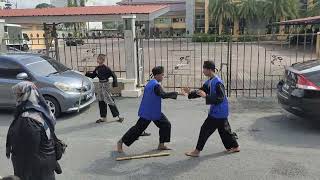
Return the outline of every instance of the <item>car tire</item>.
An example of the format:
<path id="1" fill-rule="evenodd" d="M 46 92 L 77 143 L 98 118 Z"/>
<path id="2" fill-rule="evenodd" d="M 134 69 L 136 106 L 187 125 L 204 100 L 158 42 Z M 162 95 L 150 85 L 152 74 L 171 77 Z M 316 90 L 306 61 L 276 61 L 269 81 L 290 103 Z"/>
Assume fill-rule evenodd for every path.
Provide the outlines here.
<path id="1" fill-rule="evenodd" d="M 49 108 L 51 111 L 55 116 L 55 117 L 59 117 L 61 114 L 60 104 L 58 102 L 55 98 L 48 96 L 44 96 L 44 100 L 45 99 L 47 104 L 49 107 Z"/>

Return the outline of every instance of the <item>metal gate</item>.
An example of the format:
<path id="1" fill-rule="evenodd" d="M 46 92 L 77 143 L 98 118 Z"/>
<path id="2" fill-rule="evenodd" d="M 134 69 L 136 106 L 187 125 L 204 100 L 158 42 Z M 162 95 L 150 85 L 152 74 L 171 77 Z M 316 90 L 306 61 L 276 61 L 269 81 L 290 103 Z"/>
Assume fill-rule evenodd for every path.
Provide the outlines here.
<path id="1" fill-rule="evenodd" d="M 224 81 L 228 96 L 241 96 L 258 97 L 271 96 L 275 95 L 277 84 L 284 74 L 284 67 L 293 64 L 317 58 L 315 52 L 315 47 L 316 33 L 304 34 L 274 35 L 219 36 L 217 35 L 209 35 L 189 37 L 139 37 L 139 59 L 141 68 L 145 72 L 141 72 L 146 82 L 151 78 L 151 72 L 152 68 L 159 65 L 164 66 L 165 70 L 165 78 L 162 84 L 168 90 L 172 90 L 176 91 L 183 87 L 197 88 L 201 87 L 206 78 L 203 74 L 202 69 L 203 62 L 210 59 L 216 63 L 217 73 Z"/>

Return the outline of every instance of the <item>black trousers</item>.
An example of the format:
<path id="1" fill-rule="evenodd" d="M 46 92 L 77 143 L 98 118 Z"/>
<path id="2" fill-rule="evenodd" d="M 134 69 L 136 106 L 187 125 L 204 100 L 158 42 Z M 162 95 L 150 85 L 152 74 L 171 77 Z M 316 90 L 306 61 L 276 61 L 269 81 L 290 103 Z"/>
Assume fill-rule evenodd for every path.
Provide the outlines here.
<path id="1" fill-rule="evenodd" d="M 171 124 L 170 122 L 164 114 L 163 113 L 161 119 L 156 121 L 152 121 L 141 118 L 139 118 L 139 119 L 135 125 L 128 130 L 122 138 L 122 142 L 127 146 L 129 146 L 135 142 L 143 132 L 144 132 L 151 122 L 153 122 L 159 129 L 159 142 L 162 143 L 170 142 L 171 134 Z"/>
<path id="2" fill-rule="evenodd" d="M 203 124 L 201 128 L 197 144 L 196 149 L 200 151 L 202 151 L 205 144 L 209 137 L 214 133 L 217 128 L 220 135 L 220 136 L 225 148 L 228 149 L 235 148 L 239 146 L 235 137 L 231 130 L 230 123 L 229 125 L 228 119 L 217 119 L 210 117 L 208 117 Z"/>
<path id="3" fill-rule="evenodd" d="M 99 107 L 100 113 L 100 117 L 105 118 L 106 118 L 107 114 L 107 104 L 103 101 L 99 101 Z M 118 117 L 119 115 L 119 111 L 116 105 L 115 104 L 113 105 L 108 104 L 109 107 L 113 117 Z"/>

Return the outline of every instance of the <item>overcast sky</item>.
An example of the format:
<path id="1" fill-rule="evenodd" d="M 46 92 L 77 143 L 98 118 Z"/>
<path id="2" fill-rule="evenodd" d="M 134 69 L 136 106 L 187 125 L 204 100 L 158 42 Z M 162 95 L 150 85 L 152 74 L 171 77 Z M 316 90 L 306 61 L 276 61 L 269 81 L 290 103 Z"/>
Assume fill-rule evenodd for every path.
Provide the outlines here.
<path id="1" fill-rule="evenodd" d="M 37 4 L 44 3 L 50 3 L 50 0 L 10 0 L 11 3 L 17 3 L 19 9 L 20 8 L 34 8 Z M 121 1 L 119 0 L 89 0 L 90 5 L 114 5 L 115 3 Z"/>

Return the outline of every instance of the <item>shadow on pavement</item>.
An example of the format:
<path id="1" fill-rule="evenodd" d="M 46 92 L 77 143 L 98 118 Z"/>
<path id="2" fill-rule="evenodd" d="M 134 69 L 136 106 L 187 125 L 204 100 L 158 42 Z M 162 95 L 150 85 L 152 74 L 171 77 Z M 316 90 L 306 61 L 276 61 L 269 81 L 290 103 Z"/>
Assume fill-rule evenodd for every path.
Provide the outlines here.
<path id="1" fill-rule="evenodd" d="M 121 166 L 129 162 L 136 161 L 140 161 L 138 160 L 119 161 L 114 160 L 118 157 L 127 156 L 125 155 L 120 155 L 116 152 L 111 152 L 110 157 L 102 159 L 97 160 L 86 170 L 90 172 L 88 173 L 93 173 L 101 175 L 110 176 L 125 176 L 129 179 L 134 179 L 138 180 L 143 179 L 166 179 L 170 180 L 175 178 L 174 177 L 186 172 L 190 171 L 199 165 L 202 161 L 211 160 L 222 156 L 226 156 L 231 155 L 224 152 L 220 152 L 209 155 L 202 156 L 198 158 L 193 158 L 187 157 L 183 160 L 179 161 L 169 164 L 154 162 L 150 163 L 146 163 L 142 165 L 137 165 L 136 168 L 130 168 L 130 171 L 126 168 Z M 155 150 L 151 150 L 153 151 L 146 152 L 138 155 L 155 153 L 160 152 Z M 162 158 L 168 158 L 167 156 Z"/>
<path id="2" fill-rule="evenodd" d="M 254 124 L 249 128 L 249 132 L 250 136 L 253 136 L 255 140 L 260 141 L 264 143 L 275 144 L 273 145 L 296 147 L 311 148 L 315 148 L 320 147 L 320 122 L 315 120 L 307 119 L 300 118 L 290 114 L 284 113 L 285 114 L 265 117 L 256 120 Z"/>

